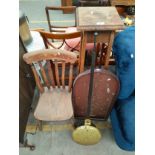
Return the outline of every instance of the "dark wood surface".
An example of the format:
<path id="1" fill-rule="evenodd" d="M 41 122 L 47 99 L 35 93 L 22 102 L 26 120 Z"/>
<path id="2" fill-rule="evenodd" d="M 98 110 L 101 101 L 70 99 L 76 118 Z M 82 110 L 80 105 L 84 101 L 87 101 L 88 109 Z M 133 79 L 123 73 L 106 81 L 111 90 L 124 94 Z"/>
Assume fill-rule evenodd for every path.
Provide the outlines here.
<path id="1" fill-rule="evenodd" d="M 123 30 L 125 27 L 123 22 L 122 22 L 120 17 L 115 7 L 78 7 L 76 11 L 77 19 L 76 17 L 77 23 L 77 29 L 80 31 L 82 31 L 82 38 L 80 58 L 79 71 L 80 73 L 84 71 L 85 58 L 86 48 L 86 43 L 90 43 L 94 42 L 94 32 L 97 32 L 96 42 L 98 43 L 102 43 L 103 42 L 108 44 L 107 53 L 106 51 L 104 67 L 107 68 L 108 68 L 111 51 L 114 37 L 116 29 L 117 30 Z"/>
<path id="2" fill-rule="evenodd" d="M 23 54 L 26 52 L 23 44 L 20 38 L 19 41 L 19 142 L 22 143 L 24 142 L 24 135 L 28 118 L 31 107 L 35 85 L 35 84 L 30 67 L 24 62 L 23 58 Z"/>
<path id="3" fill-rule="evenodd" d="M 118 14 L 118 13 L 115 7 L 80 7 L 78 8 L 77 9 L 77 13 L 76 11 L 77 17 L 77 28 L 78 30 L 91 31 L 97 31 L 112 30 L 116 30 L 123 29 L 124 27 L 124 25 Z"/>
<path id="4" fill-rule="evenodd" d="M 117 77 L 109 71 L 100 69 L 95 69 L 94 74 L 93 90 L 92 101 L 91 114 L 89 115 L 93 118 L 98 118 L 107 119 L 112 108 L 116 100 L 117 96 L 119 92 L 119 81 Z M 88 98 L 89 87 L 90 75 L 90 70 L 86 70 L 86 71 L 78 75 L 75 80 L 73 85 L 72 98 L 74 110 L 74 116 L 77 117 L 84 118 L 87 116 Z"/>

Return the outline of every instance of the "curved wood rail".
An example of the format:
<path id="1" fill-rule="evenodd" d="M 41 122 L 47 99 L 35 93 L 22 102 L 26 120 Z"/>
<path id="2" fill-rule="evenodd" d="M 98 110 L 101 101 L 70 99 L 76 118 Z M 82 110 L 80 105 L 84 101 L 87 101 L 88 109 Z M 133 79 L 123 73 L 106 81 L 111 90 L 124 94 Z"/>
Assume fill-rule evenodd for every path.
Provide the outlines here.
<path id="1" fill-rule="evenodd" d="M 75 63 L 77 60 L 77 55 L 75 53 L 59 49 L 42 49 L 44 50 L 40 50 L 29 53 L 24 54 L 23 57 L 24 61 L 28 64 L 32 64 L 32 63 L 44 60 L 53 60 L 55 59 L 59 61 L 60 59 L 60 61 L 64 61 L 66 63 Z"/>

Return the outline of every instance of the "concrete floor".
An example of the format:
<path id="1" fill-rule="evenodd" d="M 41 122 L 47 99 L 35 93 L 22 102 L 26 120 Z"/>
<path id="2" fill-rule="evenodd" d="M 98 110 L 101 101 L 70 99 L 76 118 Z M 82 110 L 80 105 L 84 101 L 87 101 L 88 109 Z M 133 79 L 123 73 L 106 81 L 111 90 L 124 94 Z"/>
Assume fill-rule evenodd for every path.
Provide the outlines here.
<path id="1" fill-rule="evenodd" d="M 32 108 L 28 120 L 26 132 L 26 137 L 28 141 L 28 144 L 35 145 L 35 148 L 36 147 L 34 151 L 30 151 L 30 150 L 31 149 L 27 148 L 20 147 L 19 152 L 20 155 L 74 155 L 103 155 L 101 154 L 110 155 L 134 155 L 134 152 L 131 152 L 125 151 L 119 148 L 115 142 L 112 129 L 111 126 L 110 120 L 106 121 L 93 121 L 97 128 L 101 131 L 102 137 L 101 141 L 97 144 L 88 146 L 81 145 L 74 142 L 72 139 L 73 125 L 72 127 L 73 121 L 73 119 L 63 122 L 58 123 L 50 122 L 43 122 L 43 131 L 38 131 L 38 128 L 36 131 L 36 122 L 33 115 L 34 110 L 37 104 L 38 98 L 38 92 L 36 88 L 35 90 L 35 94 L 33 99 Z"/>
<path id="2" fill-rule="evenodd" d="M 30 134 L 27 134 L 28 144 L 33 144 L 37 147 L 34 151 L 30 151 L 29 148 L 24 148 L 20 147 L 19 152 L 20 155 L 74 155 L 127 155 L 133 155 L 136 153 L 132 152 L 124 151 L 118 147 L 116 143 L 113 135 L 112 128 L 108 127 L 103 127 L 100 129 L 102 133 L 103 136 L 101 140 L 98 144 L 90 146 L 86 146 L 80 145 L 74 142 L 71 137 L 72 130 L 69 128 L 65 129 L 62 125 L 61 130 L 57 130 L 55 127 L 54 130 L 48 131 L 43 130 L 42 132 L 38 131 L 34 135 Z M 30 28 L 36 28 L 41 27 L 45 29 L 46 30 L 48 30 L 48 28 L 45 11 L 45 6 L 59 6 L 61 5 L 60 0 L 19 0 L 19 8 L 28 16 L 29 20 L 29 24 Z M 61 20 L 68 21 L 69 21 L 68 24 L 72 24 L 72 20 L 74 20 L 74 16 L 72 15 L 63 17 L 61 13 L 57 13 L 53 15 L 57 24 L 58 23 L 62 24 Z M 29 118 L 28 125 L 34 125 L 35 122 L 32 113 L 31 113 Z M 48 124 L 47 122 L 46 125 Z"/>
<path id="3" fill-rule="evenodd" d="M 19 154 L 22 155 L 134 155 L 134 152 L 129 152 L 121 150 L 116 144 L 114 139 L 113 134 L 111 129 L 102 129 L 101 131 L 103 136 L 101 140 L 98 144 L 90 146 L 86 146 L 80 145 L 74 142 L 71 137 L 71 131 L 63 131 L 43 132 L 37 132 L 36 135 L 28 135 L 28 140 L 30 144 L 34 144 L 36 145 L 36 149 L 34 151 L 30 151 L 29 148 L 20 148 L 19 150 Z"/>
<path id="4" fill-rule="evenodd" d="M 24 12 L 27 17 L 28 17 L 29 21 L 29 27 L 32 28 L 44 28 L 45 30 L 49 30 L 46 16 L 45 9 L 46 6 L 61 6 L 61 0 L 19 0 L 19 9 L 23 12 Z M 54 11 L 55 12 L 50 12 L 52 13 L 52 17 L 51 20 L 52 20 L 54 24 L 58 25 L 62 25 L 63 24 L 64 26 L 73 25 L 75 24 L 75 18 L 74 14 L 70 14 L 68 15 L 61 13 L 63 12 L 57 11 L 58 12 Z"/>

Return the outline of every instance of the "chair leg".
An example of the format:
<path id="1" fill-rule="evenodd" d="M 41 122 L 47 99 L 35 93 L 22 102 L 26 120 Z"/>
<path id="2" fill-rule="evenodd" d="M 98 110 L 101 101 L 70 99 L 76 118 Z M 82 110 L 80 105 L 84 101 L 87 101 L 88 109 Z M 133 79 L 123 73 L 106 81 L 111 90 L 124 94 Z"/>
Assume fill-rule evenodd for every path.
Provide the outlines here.
<path id="1" fill-rule="evenodd" d="M 42 121 L 41 120 L 37 120 L 37 126 L 39 127 L 39 131 L 42 131 Z"/>
<path id="2" fill-rule="evenodd" d="M 25 143 L 20 146 L 23 147 L 30 148 L 31 151 L 35 150 L 35 145 L 32 145 L 28 144 L 28 140 L 27 139 L 23 142 Z"/>

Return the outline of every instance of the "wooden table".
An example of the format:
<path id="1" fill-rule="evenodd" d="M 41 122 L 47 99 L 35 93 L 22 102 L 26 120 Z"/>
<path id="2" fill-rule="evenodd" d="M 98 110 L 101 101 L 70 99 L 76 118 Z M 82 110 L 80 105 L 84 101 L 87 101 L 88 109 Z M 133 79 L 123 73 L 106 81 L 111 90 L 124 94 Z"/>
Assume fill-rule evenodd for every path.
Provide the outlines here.
<path id="1" fill-rule="evenodd" d="M 94 32 L 98 32 L 98 35 L 96 39 L 97 42 L 103 42 L 108 43 L 108 47 L 106 56 L 105 61 L 105 68 L 108 68 L 109 60 L 110 55 L 113 42 L 114 36 L 116 30 L 122 30 L 124 29 L 124 25 L 119 16 L 117 11 L 115 7 L 78 7 L 76 11 L 77 19 L 76 17 L 77 23 L 77 29 L 81 31 L 82 31 L 82 39 L 81 48 L 79 70 L 80 73 L 84 71 L 85 55 L 86 43 L 93 43 L 94 41 Z"/>

